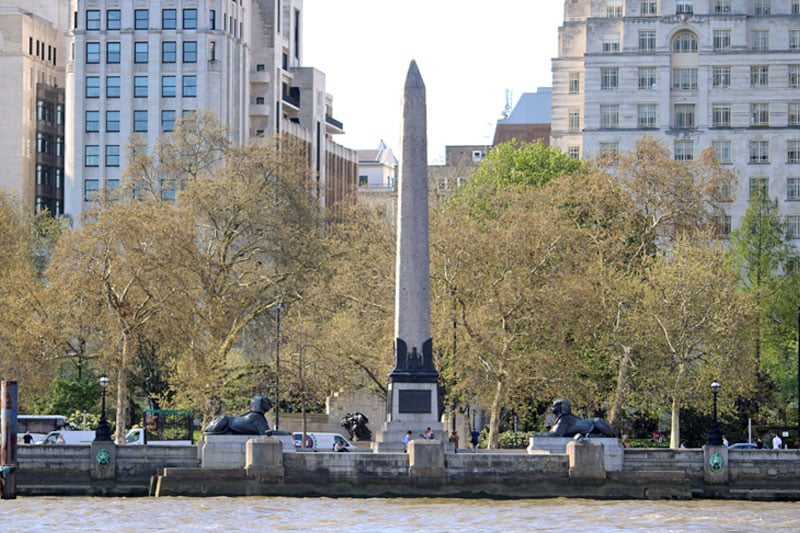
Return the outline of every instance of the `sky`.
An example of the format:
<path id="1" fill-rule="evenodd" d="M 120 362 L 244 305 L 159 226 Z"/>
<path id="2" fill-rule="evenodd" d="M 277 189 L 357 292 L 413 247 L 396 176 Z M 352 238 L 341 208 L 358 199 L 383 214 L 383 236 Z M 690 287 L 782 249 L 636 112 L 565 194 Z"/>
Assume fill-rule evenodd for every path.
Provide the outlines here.
<path id="1" fill-rule="evenodd" d="M 426 85 L 429 163 L 444 163 L 445 145 L 488 145 L 492 143 L 496 123 L 506 105 L 506 90 L 510 91 L 512 107 L 523 93 L 551 86 L 551 59 L 557 55 L 557 32 L 563 18 L 563 0 L 303 0 L 303 65 L 316 68 L 326 75 L 326 91 L 333 96 L 333 118 L 343 122 L 346 134 L 333 137 L 336 142 L 352 149 L 375 149 L 382 139 L 399 158 L 400 147 L 403 84 L 411 61 L 415 60 Z"/>

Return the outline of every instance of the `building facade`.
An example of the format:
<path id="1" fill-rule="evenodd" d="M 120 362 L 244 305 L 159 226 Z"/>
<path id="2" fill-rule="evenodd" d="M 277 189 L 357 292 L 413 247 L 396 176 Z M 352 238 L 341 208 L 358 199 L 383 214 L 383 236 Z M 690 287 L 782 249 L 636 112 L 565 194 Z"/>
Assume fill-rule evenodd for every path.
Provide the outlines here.
<path id="1" fill-rule="evenodd" d="M 588 158 L 602 151 L 629 151 L 644 133 L 664 141 L 677 160 L 691 160 L 707 147 L 715 147 L 718 160 L 734 169 L 740 180 L 732 193 L 725 228 L 735 227 L 745 212 L 751 191 L 759 187 L 778 201 L 786 218 L 788 235 L 800 238 L 800 0 L 565 0 L 563 25 L 559 29 L 558 57 L 553 60 L 553 96 L 551 143 L 574 157 Z"/>

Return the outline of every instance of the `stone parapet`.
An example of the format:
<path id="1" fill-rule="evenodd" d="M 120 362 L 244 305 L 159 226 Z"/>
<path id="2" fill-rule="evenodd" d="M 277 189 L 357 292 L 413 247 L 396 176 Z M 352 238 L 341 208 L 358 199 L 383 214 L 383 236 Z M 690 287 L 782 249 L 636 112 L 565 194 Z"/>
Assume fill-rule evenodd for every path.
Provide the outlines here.
<path id="1" fill-rule="evenodd" d="M 602 444 L 603 448 L 603 459 L 606 471 L 621 471 L 623 468 L 623 455 L 624 449 L 617 438 L 594 437 L 581 439 L 589 442 Z M 534 435 L 529 438 L 529 445 L 527 449 L 529 454 L 540 454 L 544 453 L 555 454 L 567 454 L 567 444 L 576 440 L 574 438 L 543 436 Z"/>

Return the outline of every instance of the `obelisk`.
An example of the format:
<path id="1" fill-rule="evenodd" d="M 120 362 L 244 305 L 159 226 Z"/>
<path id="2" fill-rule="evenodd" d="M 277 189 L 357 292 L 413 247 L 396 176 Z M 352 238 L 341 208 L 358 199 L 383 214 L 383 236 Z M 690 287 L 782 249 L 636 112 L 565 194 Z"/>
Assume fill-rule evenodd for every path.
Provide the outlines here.
<path id="1" fill-rule="evenodd" d="M 376 437 L 376 451 L 395 451 L 403 449 L 402 440 L 408 430 L 416 439 L 430 426 L 437 437 L 445 441 L 443 427 L 439 421 L 438 374 L 433 364 L 432 345 L 430 330 L 430 289 L 426 97 L 425 86 L 416 63 L 412 61 L 408 70 L 404 90 L 402 124 L 402 158 L 400 164 L 397 222 L 394 367 L 389 376 L 386 419 L 383 429 Z"/>

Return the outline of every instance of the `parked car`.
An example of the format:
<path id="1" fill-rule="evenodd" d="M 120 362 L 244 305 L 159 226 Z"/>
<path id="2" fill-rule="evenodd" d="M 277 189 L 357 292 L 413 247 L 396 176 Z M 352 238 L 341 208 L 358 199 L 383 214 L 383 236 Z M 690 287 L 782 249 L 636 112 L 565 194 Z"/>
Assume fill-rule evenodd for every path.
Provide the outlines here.
<path id="1" fill-rule="evenodd" d="M 337 443 L 342 443 L 347 450 L 358 448 L 346 438 L 340 434 L 334 433 L 324 433 L 316 432 L 314 433 L 306 433 L 306 445 L 305 449 L 316 451 L 333 451 Z M 294 432 L 293 436 L 296 449 L 302 449 L 302 432 Z"/>
<path id="2" fill-rule="evenodd" d="M 728 448 L 731 449 L 744 449 L 748 450 L 755 449 L 761 449 L 754 443 L 735 443 Z"/>
<path id="3" fill-rule="evenodd" d="M 59 445 L 63 444 L 72 445 L 87 445 L 94 441 L 96 435 L 96 431 L 73 431 L 60 430 L 56 431 L 50 431 L 42 441 L 36 444 L 53 445 L 51 444 Z"/>

